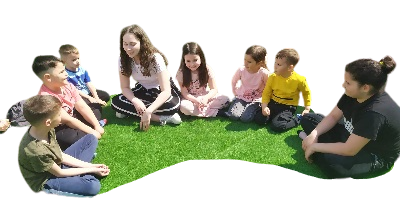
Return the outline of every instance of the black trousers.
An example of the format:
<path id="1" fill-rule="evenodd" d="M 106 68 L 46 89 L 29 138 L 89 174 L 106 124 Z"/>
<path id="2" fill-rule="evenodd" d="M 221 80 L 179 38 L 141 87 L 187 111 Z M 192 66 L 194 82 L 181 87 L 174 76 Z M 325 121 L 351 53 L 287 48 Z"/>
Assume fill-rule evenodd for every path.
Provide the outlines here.
<path id="1" fill-rule="evenodd" d="M 70 127 L 62 124 L 55 128 L 55 129 L 57 141 L 59 143 L 60 147 L 63 151 L 80 139 L 88 133 L 86 133 L 79 129 L 75 129 Z M 102 119 L 102 108 L 100 104 L 94 103 L 89 103 L 88 106 L 90 107 L 94 114 L 98 121 Z M 84 117 L 76 110 L 74 110 L 74 114 L 73 116 L 87 125 L 93 128 L 93 125 L 86 121 Z"/>
<path id="2" fill-rule="evenodd" d="M 394 164 L 389 164 L 384 160 L 376 155 L 361 149 L 355 156 L 343 156 L 334 154 L 317 152 L 312 155 L 313 162 L 330 178 L 346 178 L 344 177 L 360 178 L 367 177 L 374 173 L 378 174 L 386 172 Z M 346 142 L 349 136 L 349 134 L 341 121 L 332 128 L 332 129 L 318 137 L 318 142 L 325 143 Z M 300 122 L 300 124 L 307 135 L 311 133 L 324 117 L 322 114 L 308 113 L 303 116 Z"/>
<path id="3" fill-rule="evenodd" d="M 156 110 L 155 110 L 154 114 L 161 115 L 172 115 L 179 112 L 180 104 L 180 92 L 177 88 L 173 83 L 172 79 L 170 79 L 171 85 L 171 95 L 168 100 Z M 112 109 L 118 112 L 126 115 L 130 115 L 139 116 L 134 106 L 131 101 L 126 98 L 123 94 L 119 94 L 112 98 L 111 105 Z M 136 83 L 134 88 L 132 90 L 135 96 L 143 102 L 146 108 L 153 103 L 161 92 L 160 88 L 145 89 L 140 83 Z"/>
<path id="4" fill-rule="evenodd" d="M 280 104 L 272 100 L 269 102 L 268 107 L 270 110 L 270 115 L 268 116 L 264 116 L 261 110 L 257 112 L 254 119 L 257 124 L 263 125 L 267 124 L 269 120 L 271 129 L 272 130 L 276 132 L 283 132 L 295 127 L 299 124 L 299 119 L 295 116 L 294 116 L 297 108 L 296 106 Z"/>

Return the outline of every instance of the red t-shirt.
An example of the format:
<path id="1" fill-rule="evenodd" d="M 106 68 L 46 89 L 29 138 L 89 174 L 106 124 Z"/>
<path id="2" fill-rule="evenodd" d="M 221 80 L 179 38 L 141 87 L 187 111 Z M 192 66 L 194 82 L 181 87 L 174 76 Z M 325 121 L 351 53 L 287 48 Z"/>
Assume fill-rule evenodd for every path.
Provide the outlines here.
<path id="1" fill-rule="evenodd" d="M 66 112 L 72 116 L 73 116 L 73 112 L 75 103 L 80 100 L 82 99 L 78 91 L 75 86 L 70 83 L 69 83 L 65 86 L 61 87 L 62 93 L 58 94 L 53 92 L 48 88 L 44 85 L 42 85 L 39 91 L 39 95 L 52 95 L 58 98 L 62 103 L 62 107 Z"/>

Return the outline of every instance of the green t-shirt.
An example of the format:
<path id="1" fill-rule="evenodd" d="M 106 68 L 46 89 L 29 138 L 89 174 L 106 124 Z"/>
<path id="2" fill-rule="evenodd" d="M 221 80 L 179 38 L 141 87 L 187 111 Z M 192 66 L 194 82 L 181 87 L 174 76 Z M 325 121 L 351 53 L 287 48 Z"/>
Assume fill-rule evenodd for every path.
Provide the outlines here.
<path id="1" fill-rule="evenodd" d="M 54 164 L 52 163 L 61 164 L 62 158 L 62 152 L 56 140 L 56 136 L 53 128 L 49 133 L 49 144 L 34 138 L 29 134 L 30 127 L 23 137 L 20 143 L 19 147 L 19 151 L 18 160 L 20 169 L 23 176 L 27 183 L 34 192 L 38 192 L 42 190 L 44 185 L 51 175 L 48 171 L 52 166 Z"/>

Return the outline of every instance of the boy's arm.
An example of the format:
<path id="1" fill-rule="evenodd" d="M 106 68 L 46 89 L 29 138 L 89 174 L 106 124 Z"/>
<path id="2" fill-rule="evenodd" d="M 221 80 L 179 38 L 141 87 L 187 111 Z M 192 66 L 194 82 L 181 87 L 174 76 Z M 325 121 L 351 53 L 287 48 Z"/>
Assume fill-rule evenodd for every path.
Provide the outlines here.
<path id="1" fill-rule="evenodd" d="M 95 167 L 77 168 L 61 169 L 56 163 L 53 163 L 52 167 L 47 171 L 57 177 L 66 177 L 79 175 L 88 173 L 92 173 L 96 171 L 96 169 Z"/>
<path id="2" fill-rule="evenodd" d="M 91 108 L 81 99 L 75 103 L 75 109 L 82 115 L 85 120 L 91 124 L 94 128 L 94 130 L 98 131 L 101 135 L 104 133 L 104 129 L 100 126 L 99 122 L 93 112 Z"/>
<path id="3" fill-rule="evenodd" d="M 85 168 L 92 167 L 92 164 L 78 159 L 71 156 L 62 152 L 62 163 L 71 167 L 81 168 Z"/>
<path id="4" fill-rule="evenodd" d="M 61 111 L 61 123 L 66 125 L 72 128 L 81 130 L 82 131 L 86 133 L 95 135 L 99 140 L 101 138 L 101 134 L 96 130 L 93 129 L 85 124 L 79 120 L 71 116 L 63 109 Z"/>
<path id="5" fill-rule="evenodd" d="M 98 96 L 97 91 L 93 84 L 91 83 L 93 82 L 87 82 L 86 84 L 88 88 L 92 94 L 94 99 L 96 100 L 94 101 L 104 106 L 107 104 L 105 101 L 101 100 Z M 92 100 L 91 102 L 93 103 Z"/>
<path id="6" fill-rule="evenodd" d="M 264 110 L 268 105 L 269 101 L 271 101 L 272 89 L 272 77 L 270 77 L 267 79 L 267 83 L 265 85 L 262 96 L 261 103 L 261 108 Z"/>
<path id="7" fill-rule="evenodd" d="M 95 98 L 90 96 L 87 94 L 80 90 L 78 90 L 79 94 L 82 98 L 84 98 L 88 99 L 91 103 L 95 103 L 97 102 Z"/>
<path id="8" fill-rule="evenodd" d="M 100 97 L 98 97 L 96 89 L 92 83 L 93 82 L 87 82 L 86 84 L 92 94 L 94 98 L 98 99 Z"/>
<path id="9" fill-rule="evenodd" d="M 300 86 L 300 89 L 302 93 L 304 101 L 304 105 L 305 109 L 302 113 L 303 116 L 305 113 L 309 113 L 311 108 L 310 109 L 311 103 L 311 92 L 308 86 L 306 79 L 304 79 Z"/>
<path id="10" fill-rule="evenodd" d="M 75 168 L 63 169 L 59 167 L 56 163 L 53 163 L 52 167 L 47 171 L 57 177 L 65 177 L 81 175 L 82 174 L 93 173 L 100 176 L 106 176 L 108 175 L 110 171 L 107 166 L 94 166 L 82 168 Z M 62 155 L 65 156 L 66 154 Z"/>

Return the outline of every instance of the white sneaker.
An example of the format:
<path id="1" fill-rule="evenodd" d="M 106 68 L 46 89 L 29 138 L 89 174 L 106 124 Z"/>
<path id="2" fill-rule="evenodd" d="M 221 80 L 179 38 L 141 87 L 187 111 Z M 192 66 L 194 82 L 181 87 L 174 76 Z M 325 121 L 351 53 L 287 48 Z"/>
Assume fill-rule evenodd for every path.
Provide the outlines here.
<path id="1" fill-rule="evenodd" d="M 173 114 L 175 115 L 161 115 L 160 117 L 160 121 L 161 125 L 165 125 L 166 123 L 179 124 L 182 122 L 180 117 L 178 113 Z"/>
<path id="2" fill-rule="evenodd" d="M 123 118 L 127 117 L 127 115 L 117 112 L 116 113 L 116 117 L 119 118 Z"/>

